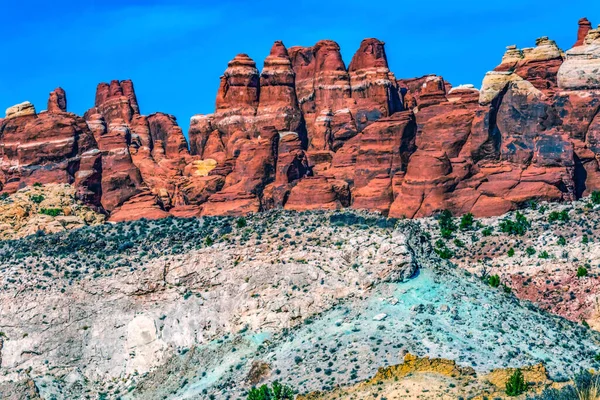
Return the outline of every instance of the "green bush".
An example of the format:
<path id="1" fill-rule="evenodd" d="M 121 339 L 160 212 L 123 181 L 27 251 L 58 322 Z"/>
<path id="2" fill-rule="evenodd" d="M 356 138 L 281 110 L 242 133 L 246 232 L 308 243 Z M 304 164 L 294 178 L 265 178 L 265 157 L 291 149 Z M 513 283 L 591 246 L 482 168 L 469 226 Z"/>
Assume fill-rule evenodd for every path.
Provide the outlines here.
<path id="1" fill-rule="evenodd" d="M 493 275 L 488 278 L 488 283 L 490 287 L 496 288 L 500 286 L 500 277 L 497 275 Z"/>
<path id="2" fill-rule="evenodd" d="M 509 257 L 513 257 L 515 255 L 515 251 L 514 248 L 511 247 L 508 251 L 507 254 Z"/>
<path id="3" fill-rule="evenodd" d="M 584 277 L 588 275 L 588 271 L 585 267 L 581 266 L 577 268 L 577 277 L 579 278 Z"/>
<path id="4" fill-rule="evenodd" d="M 454 254 L 451 250 L 446 247 L 442 248 L 436 248 L 435 251 L 438 255 L 441 258 L 446 260 L 451 258 L 455 255 Z"/>
<path id="5" fill-rule="evenodd" d="M 239 228 L 243 228 L 247 226 L 247 220 L 243 217 L 239 217 L 236 222 L 236 226 Z"/>
<path id="6" fill-rule="evenodd" d="M 529 256 L 533 256 L 536 252 L 536 250 L 532 247 L 530 246 L 526 248 L 526 252 Z"/>
<path id="7" fill-rule="evenodd" d="M 591 200 L 593 204 L 600 204 L 600 191 L 594 191 L 591 195 Z"/>
<path id="8" fill-rule="evenodd" d="M 565 246 L 566 244 L 566 239 L 562 236 L 561 235 L 558 239 L 557 244 L 561 246 Z"/>
<path id="9" fill-rule="evenodd" d="M 54 217 L 58 216 L 58 215 L 62 214 L 62 209 L 58 208 L 53 208 L 45 209 L 47 208 L 43 208 L 40 210 L 40 214 L 48 215 Z"/>
<path id="10" fill-rule="evenodd" d="M 507 233 L 511 235 L 524 235 L 530 227 L 530 224 L 524 215 L 519 212 L 517 212 L 514 220 L 506 219 L 500 222 L 499 226 L 501 231 L 504 233 Z"/>
<path id="11" fill-rule="evenodd" d="M 283 385 L 276 381 L 274 381 L 271 387 L 264 385 L 258 388 L 253 388 L 248 392 L 247 400 L 293 400 L 294 396 L 294 392 L 290 387 Z"/>
<path id="12" fill-rule="evenodd" d="M 527 390 L 527 386 L 522 373 L 518 368 L 510 377 L 506 384 L 506 394 L 512 397 L 521 395 Z"/>
<path id="13" fill-rule="evenodd" d="M 30 198 L 34 203 L 39 204 L 43 201 L 44 201 L 45 197 L 42 195 L 31 195 Z"/>
<path id="14" fill-rule="evenodd" d="M 448 259 L 453 258 L 454 254 L 451 250 L 447 248 L 446 244 L 440 239 L 438 239 L 435 243 L 435 248 L 434 250 L 438 256 L 443 259 Z"/>
<path id="15" fill-rule="evenodd" d="M 35 182 L 33 185 L 33 187 L 42 187 L 43 185 L 39 182 Z"/>
<path id="16" fill-rule="evenodd" d="M 537 256 L 541 259 L 546 259 L 550 258 L 550 256 L 548 252 L 544 250 L 545 251 L 543 251 Z"/>
<path id="17" fill-rule="evenodd" d="M 448 239 L 451 238 L 454 232 L 457 228 L 453 218 L 452 213 L 448 210 L 443 210 L 439 216 L 438 222 L 442 238 Z"/>
<path id="18" fill-rule="evenodd" d="M 571 219 L 570 218 L 567 211 L 565 210 L 564 210 L 560 212 L 556 211 L 552 211 L 549 215 L 548 220 L 550 223 L 558 221 L 563 222 L 567 222 Z"/>
<path id="19" fill-rule="evenodd" d="M 460 226 L 459 224 L 461 230 L 471 230 L 473 227 L 474 222 L 474 218 L 473 214 L 469 213 L 462 215 L 460 222 Z"/>
<path id="20" fill-rule="evenodd" d="M 482 235 L 485 237 L 491 236 L 492 234 L 492 229 L 491 227 L 487 227 L 482 230 Z"/>
<path id="21" fill-rule="evenodd" d="M 587 235 L 583 235 L 582 238 L 582 244 L 588 244 L 589 242 L 589 237 Z"/>

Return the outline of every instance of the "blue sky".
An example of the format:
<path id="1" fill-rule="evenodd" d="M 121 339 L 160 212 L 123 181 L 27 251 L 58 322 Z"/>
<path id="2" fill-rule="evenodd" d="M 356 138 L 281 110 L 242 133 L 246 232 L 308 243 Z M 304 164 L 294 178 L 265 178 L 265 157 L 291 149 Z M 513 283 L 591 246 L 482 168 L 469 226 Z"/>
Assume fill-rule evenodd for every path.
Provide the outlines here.
<path id="1" fill-rule="evenodd" d="M 348 63 L 364 37 L 374 37 L 385 41 L 390 65 L 397 77 L 413 77 L 431 73 L 441 74 L 453 84 L 472 83 L 479 86 L 485 72 L 499 63 L 506 45 L 533 46 L 537 36 L 547 36 L 557 41 L 561 48 L 569 49 L 575 40 L 578 19 L 586 15 L 596 27 L 600 22 L 600 0 L 545 1 L 521 0 L 517 2 L 497 1 L 379 1 L 351 0 L 341 1 L 305 0 L 301 2 L 223 0 L 219 1 L 165 0 L 58 0 L 50 1 L 30 0 L 26 2 L 10 2 L 2 7 L 0 30 L 3 57 L 0 63 L 0 110 L 26 100 L 33 102 L 38 110 L 45 110 L 48 93 L 59 85 L 67 91 L 69 110 L 81 114 L 93 105 L 95 89 L 99 82 L 115 79 L 133 79 L 142 113 L 161 111 L 175 115 L 186 133 L 191 115 L 212 112 L 220 76 L 236 53 L 247 53 L 261 66 L 274 40 L 283 40 L 286 46 L 300 45 L 309 46 L 321 39 L 332 39 L 340 43 L 344 60 Z"/>

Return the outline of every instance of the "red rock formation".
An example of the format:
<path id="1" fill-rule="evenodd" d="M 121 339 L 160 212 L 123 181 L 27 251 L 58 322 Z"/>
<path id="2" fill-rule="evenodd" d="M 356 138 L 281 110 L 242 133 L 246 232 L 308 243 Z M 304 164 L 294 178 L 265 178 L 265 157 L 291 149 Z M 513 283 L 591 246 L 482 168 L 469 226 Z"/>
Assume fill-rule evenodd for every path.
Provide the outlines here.
<path id="1" fill-rule="evenodd" d="M 345 121 L 342 129 L 330 119 L 317 121 L 321 115 L 332 116 L 338 111 L 347 109 L 352 103 L 351 97 L 350 78 L 341 56 L 339 45 L 331 40 L 319 41 L 314 47 L 294 47 L 289 50 L 293 68 L 296 75 L 296 93 L 304 116 L 310 151 L 328 151 L 331 147 L 332 139 L 340 129 L 347 130 L 348 125 Z M 351 132 L 349 136 L 355 135 L 357 132 L 354 126 Z"/>
<path id="2" fill-rule="evenodd" d="M 371 122 L 390 115 L 401 108 L 396 80 L 394 76 L 389 69 L 383 42 L 376 39 L 366 39 L 361 42 L 360 47 L 353 57 L 348 70 L 350 75 L 352 96 L 356 103 L 351 109 L 355 118 L 359 130 L 363 129 Z"/>
<path id="3" fill-rule="evenodd" d="M 579 21 L 579 28 L 577 34 L 577 39 L 574 45 L 572 46 L 575 47 L 580 46 L 584 44 L 584 40 L 588 33 L 592 28 L 591 22 L 586 18 L 581 18 Z"/>
<path id="4" fill-rule="evenodd" d="M 25 186 L 37 183 L 74 183 L 84 200 L 96 205 L 99 196 L 97 153 L 96 143 L 84 120 L 76 115 L 63 112 L 61 104 L 66 107 L 66 97 L 63 90 L 57 90 L 51 93 L 49 102 L 57 107 L 51 112 L 35 114 L 35 110 L 30 103 L 24 103 L 15 108 L 7 109 L 7 118 L 0 122 L 0 182 L 2 191 L 13 192 Z"/>
<path id="5" fill-rule="evenodd" d="M 302 211 L 319 209 L 330 210 L 340 209 L 349 206 L 350 196 L 350 191 L 348 185 L 345 181 L 334 180 L 324 177 L 308 177 L 301 180 L 291 191 L 289 198 L 284 207 L 286 209 L 291 210 Z"/>
<path id="6" fill-rule="evenodd" d="M 51 92 L 48 102 L 47 110 L 49 113 L 53 113 L 66 112 L 67 110 L 67 104 L 66 93 L 62 88 L 58 88 Z"/>
<path id="7" fill-rule="evenodd" d="M 301 123 L 302 117 L 296 97 L 295 84 L 295 76 L 287 50 L 281 41 L 277 41 L 273 46 L 269 56 L 265 59 L 263 71 L 260 76 L 260 94 L 254 129 L 259 132 L 263 127 L 272 126 L 281 131 L 297 131 Z"/>
<path id="8" fill-rule="evenodd" d="M 193 116 L 187 141 L 173 116 L 161 113 L 142 116 L 131 80 L 98 84 L 94 107 L 82 118 L 66 112 L 66 96 L 62 88 L 51 92 L 47 112 L 36 114 L 34 106 L 26 102 L 7 109 L 7 118 L 0 121 L 0 162 L 2 190 L 11 191 L 34 182 L 73 182 L 81 199 L 105 207 L 113 221 L 167 216 L 237 215 L 275 208 L 296 210 L 352 208 L 372 210 L 393 216 L 420 217 L 444 210 L 486 216 L 501 214 L 533 199 L 555 201 L 570 200 L 600 189 L 600 81 L 598 77 L 600 32 L 581 19 L 576 47 L 563 54 L 554 42 L 544 37 L 537 40 L 534 48 L 519 49 L 509 45 L 500 64 L 484 78 L 480 92 L 471 85 L 452 86 L 440 76 L 430 75 L 413 79 L 397 79 L 389 69 L 383 42 L 376 39 L 364 39 L 347 69 L 336 42 L 324 40 L 311 47 L 293 47 L 287 50 L 281 41 L 274 44 L 260 74 L 250 56 L 239 54 L 230 62 L 221 79 L 214 114 Z"/>

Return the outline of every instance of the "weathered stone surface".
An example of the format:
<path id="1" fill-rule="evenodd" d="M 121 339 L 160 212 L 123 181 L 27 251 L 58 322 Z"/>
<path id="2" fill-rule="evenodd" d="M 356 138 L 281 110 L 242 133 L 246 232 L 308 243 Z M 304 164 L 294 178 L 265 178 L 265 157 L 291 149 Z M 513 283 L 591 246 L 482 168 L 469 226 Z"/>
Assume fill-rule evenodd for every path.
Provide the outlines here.
<path id="1" fill-rule="evenodd" d="M 350 191 L 346 182 L 338 180 L 334 180 L 324 177 L 307 177 L 299 182 L 291 191 L 289 198 L 284 207 L 286 209 L 300 211 L 320 209 L 331 210 L 339 209 L 349 206 L 350 196 Z"/>
<path id="2" fill-rule="evenodd" d="M 566 59 L 558 72 L 558 86 L 562 89 L 572 90 L 595 89 L 600 89 L 600 76 L 598 72 L 600 68 L 600 28 L 589 30 L 582 44 L 571 49 L 566 52 Z"/>
<path id="3" fill-rule="evenodd" d="M 34 105 L 27 101 L 8 108 L 6 111 L 6 119 L 19 117 L 32 115 L 36 115 L 36 111 Z"/>

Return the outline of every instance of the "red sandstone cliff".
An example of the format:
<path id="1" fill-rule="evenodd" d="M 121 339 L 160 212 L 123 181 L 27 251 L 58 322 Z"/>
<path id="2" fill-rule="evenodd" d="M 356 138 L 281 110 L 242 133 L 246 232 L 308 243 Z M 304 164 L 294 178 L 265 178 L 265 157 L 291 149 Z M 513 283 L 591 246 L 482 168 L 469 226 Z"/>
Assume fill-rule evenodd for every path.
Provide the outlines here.
<path id="1" fill-rule="evenodd" d="M 485 75 L 480 91 L 469 85 L 453 87 L 441 77 L 432 75 L 413 79 L 397 79 L 388 67 L 384 43 L 376 39 L 365 39 L 346 68 L 337 43 L 327 40 L 310 47 L 287 47 L 276 41 L 260 73 L 251 57 L 240 53 L 229 64 L 221 79 L 214 114 L 193 116 L 188 143 L 174 117 L 163 113 L 142 116 L 131 80 L 98 84 L 94 107 L 82 118 L 67 112 L 67 96 L 60 87 L 49 94 L 48 111 L 37 113 L 29 102 L 8 108 L 6 118 L 0 121 L 0 190 L 10 192 L 35 182 L 62 182 L 74 184 L 83 200 L 109 212 L 113 221 L 167 216 L 236 215 L 274 208 L 298 210 L 353 208 L 378 211 L 394 217 L 416 217 L 430 215 L 444 209 L 481 216 L 501 214 L 531 200 L 572 200 L 600 187 L 600 52 L 600 29 L 592 29 L 588 19 L 580 19 L 575 46 L 564 54 L 552 40 L 542 36 L 533 48 L 519 49 L 510 45 L 499 65 Z"/>

